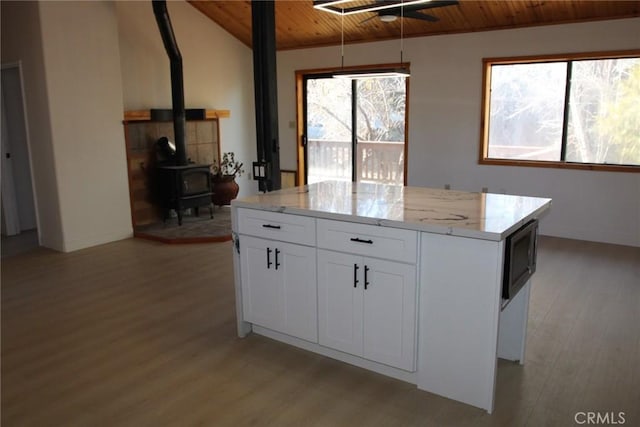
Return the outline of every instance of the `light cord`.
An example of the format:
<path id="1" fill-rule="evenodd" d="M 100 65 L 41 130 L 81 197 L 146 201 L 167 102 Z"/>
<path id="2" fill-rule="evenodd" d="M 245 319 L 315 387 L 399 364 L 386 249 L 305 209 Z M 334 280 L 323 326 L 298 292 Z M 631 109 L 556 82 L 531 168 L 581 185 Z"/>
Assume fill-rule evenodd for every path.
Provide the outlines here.
<path id="1" fill-rule="evenodd" d="M 341 67 L 343 70 L 344 66 L 344 9 L 342 9 L 341 20 Z"/>
<path id="2" fill-rule="evenodd" d="M 401 0 L 401 20 L 400 25 L 401 29 L 400 38 L 400 63 L 402 66 L 403 62 L 403 34 L 404 10 L 404 0 Z"/>

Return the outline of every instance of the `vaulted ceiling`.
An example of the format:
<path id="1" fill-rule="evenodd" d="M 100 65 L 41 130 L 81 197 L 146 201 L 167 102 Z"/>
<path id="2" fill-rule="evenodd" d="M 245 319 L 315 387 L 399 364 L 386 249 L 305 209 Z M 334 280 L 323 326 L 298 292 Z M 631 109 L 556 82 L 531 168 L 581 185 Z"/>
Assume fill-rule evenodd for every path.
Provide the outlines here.
<path id="1" fill-rule="evenodd" d="M 456 5 L 434 8 L 420 12 L 439 18 L 434 22 L 404 17 L 402 30 L 405 38 L 442 34 L 473 32 L 500 29 L 636 17 L 640 16 L 640 1 L 554 0 L 509 0 L 493 1 L 461 0 Z M 277 0 L 276 5 L 276 42 L 278 50 L 334 45 L 341 44 L 341 26 L 344 25 L 344 44 L 400 38 L 400 19 L 390 22 L 382 22 L 374 11 L 345 16 L 343 23 L 340 16 L 313 8 L 313 0 Z M 251 1 L 189 0 L 187 1 L 246 45 L 251 46 Z"/>

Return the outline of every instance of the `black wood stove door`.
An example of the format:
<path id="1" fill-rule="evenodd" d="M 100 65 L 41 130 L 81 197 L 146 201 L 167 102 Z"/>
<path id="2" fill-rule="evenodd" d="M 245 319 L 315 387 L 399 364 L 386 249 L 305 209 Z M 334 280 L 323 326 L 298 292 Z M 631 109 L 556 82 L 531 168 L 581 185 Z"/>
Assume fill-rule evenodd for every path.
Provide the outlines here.
<path id="1" fill-rule="evenodd" d="M 210 170 L 208 165 L 188 165 L 184 166 L 162 166 L 158 167 L 158 188 L 156 189 L 160 202 L 161 206 L 165 211 L 165 222 L 169 215 L 169 211 L 173 209 L 177 213 L 179 224 L 182 225 L 182 211 L 186 209 L 197 208 L 201 206 L 208 206 L 210 210 L 210 216 L 213 217 L 212 211 Z"/>

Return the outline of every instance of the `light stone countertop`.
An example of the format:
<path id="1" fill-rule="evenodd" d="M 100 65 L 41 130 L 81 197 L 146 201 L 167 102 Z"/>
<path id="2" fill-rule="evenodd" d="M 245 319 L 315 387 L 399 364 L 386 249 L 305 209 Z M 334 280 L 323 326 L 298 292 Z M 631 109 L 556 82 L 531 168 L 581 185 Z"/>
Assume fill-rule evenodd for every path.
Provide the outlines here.
<path id="1" fill-rule="evenodd" d="M 488 193 L 476 193 L 417 187 L 407 187 L 390 185 L 331 181 L 250 196 L 232 201 L 233 206 L 321 218 L 360 223 L 496 241 L 502 240 L 522 225 L 534 218 L 538 218 L 551 206 L 551 199 Z"/>

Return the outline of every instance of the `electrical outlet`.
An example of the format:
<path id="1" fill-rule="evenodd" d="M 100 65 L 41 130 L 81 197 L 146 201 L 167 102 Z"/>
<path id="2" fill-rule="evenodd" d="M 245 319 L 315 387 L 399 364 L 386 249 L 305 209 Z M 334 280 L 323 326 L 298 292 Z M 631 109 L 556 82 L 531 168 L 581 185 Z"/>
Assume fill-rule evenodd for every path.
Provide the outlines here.
<path id="1" fill-rule="evenodd" d="M 482 187 L 482 192 L 484 193 L 488 193 L 488 187 Z"/>
<path id="2" fill-rule="evenodd" d="M 296 127 L 296 122 L 294 121 L 289 121 L 289 128 L 291 129 L 295 129 Z"/>
<path id="3" fill-rule="evenodd" d="M 445 184 L 444 187 L 445 190 L 450 190 L 451 186 L 450 188 L 450 184 Z"/>

